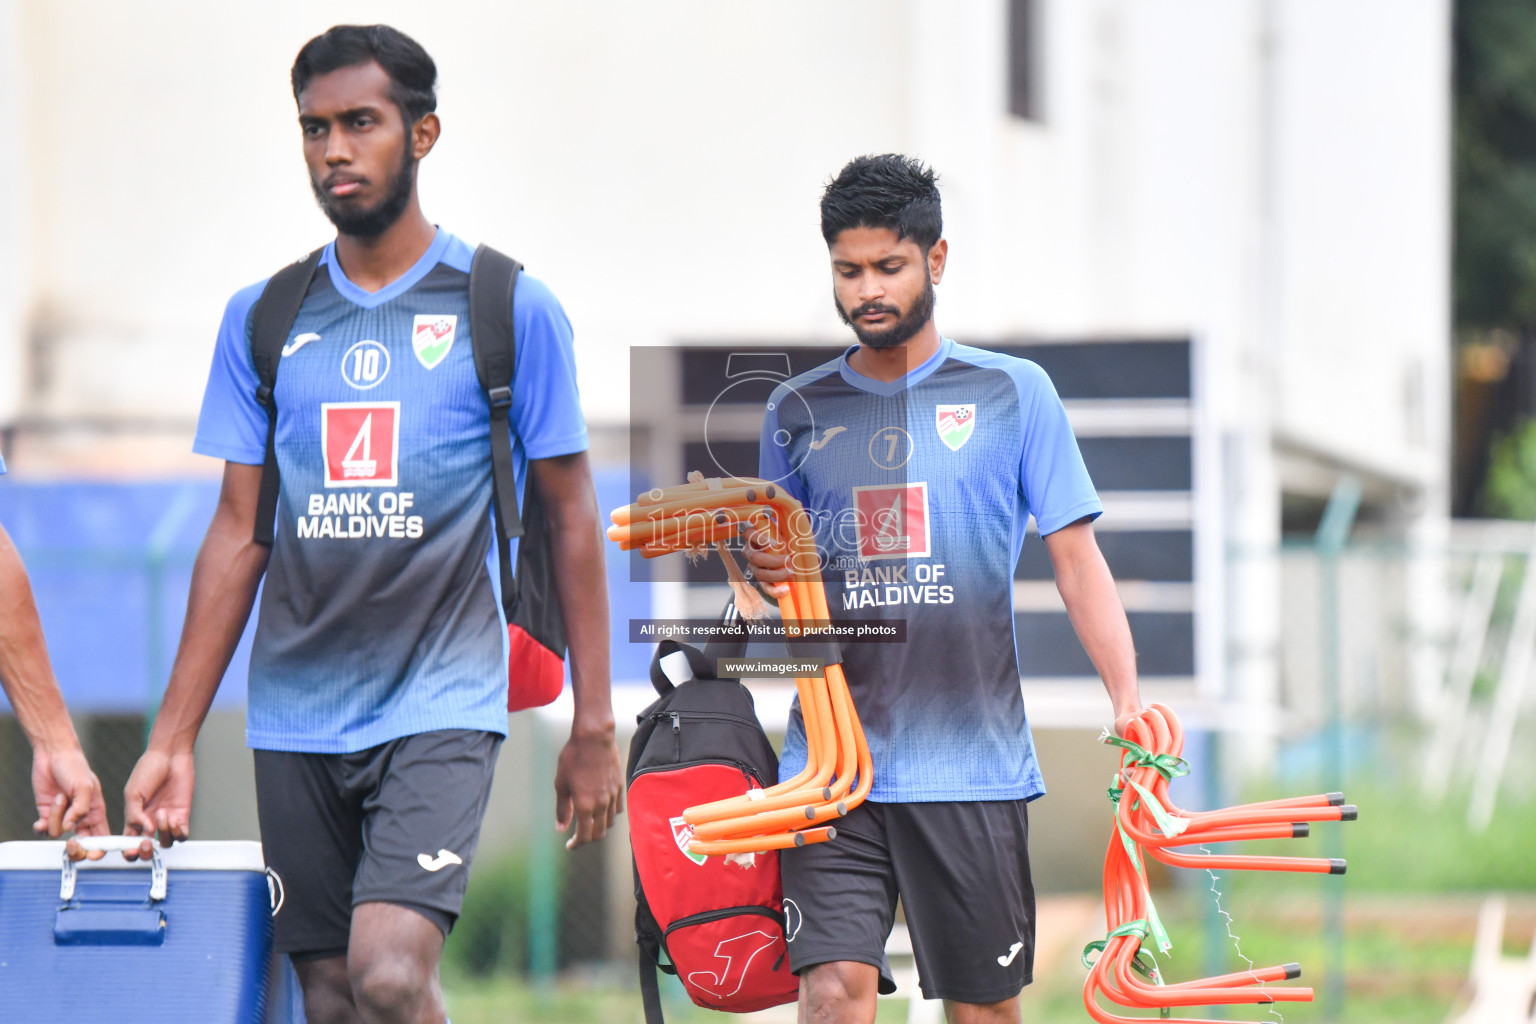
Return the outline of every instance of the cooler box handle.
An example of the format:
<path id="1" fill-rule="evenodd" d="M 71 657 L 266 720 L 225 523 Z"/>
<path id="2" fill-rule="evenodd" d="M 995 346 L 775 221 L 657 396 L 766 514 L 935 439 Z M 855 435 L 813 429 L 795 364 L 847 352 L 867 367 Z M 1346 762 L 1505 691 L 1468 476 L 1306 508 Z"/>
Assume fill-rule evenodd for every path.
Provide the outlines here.
<path id="1" fill-rule="evenodd" d="M 60 909 L 55 916 L 54 937 L 56 945 L 119 946 L 158 946 L 164 943 L 166 924 L 164 912 L 150 908 L 90 908 Z"/>
<path id="2" fill-rule="evenodd" d="M 121 836 L 76 837 L 76 842 L 87 851 L 120 852 L 137 851 L 144 840 L 139 837 Z M 151 882 L 148 896 L 152 903 L 162 901 L 166 898 L 167 886 L 167 872 L 158 846 L 151 839 Z M 66 853 L 63 858 L 60 892 L 60 900 L 67 903 L 74 898 L 78 867 L 90 861 L 75 862 Z"/>

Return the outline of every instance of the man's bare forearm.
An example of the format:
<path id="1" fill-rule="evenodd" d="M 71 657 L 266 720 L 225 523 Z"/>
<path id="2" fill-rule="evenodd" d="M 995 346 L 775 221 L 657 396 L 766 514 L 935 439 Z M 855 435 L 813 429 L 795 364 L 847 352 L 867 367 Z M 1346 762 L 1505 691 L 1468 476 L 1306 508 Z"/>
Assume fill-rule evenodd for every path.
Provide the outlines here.
<path id="1" fill-rule="evenodd" d="M 1116 718 L 1141 708 L 1134 646 L 1127 619 L 1110 571 L 1098 548 L 1088 524 L 1079 522 L 1045 538 L 1053 560 L 1057 586 L 1077 635 L 1100 677 L 1111 700 Z"/>
<path id="2" fill-rule="evenodd" d="M 566 623 L 574 700 L 573 733 L 599 733 L 611 735 L 614 729 L 611 697 L 609 612 L 602 533 L 595 494 L 585 453 L 534 462 L 551 527 L 551 551 L 561 609 Z"/>
<path id="3" fill-rule="evenodd" d="M 28 578 L 19 555 L 5 531 L 0 526 L 0 682 L 33 749 L 52 752 L 79 748 L 79 743 L 48 659 L 45 639 Z"/>
<path id="4" fill-rule="evenodd" d="M 151 747 L 172 752 L 189 752 L 245 628 L 270 551 L 253 541 L 255 489 L 259 484 L 260 467 L 228 465 L 219 504 L 194 564 L 186 618 L 168 685 L 148 743 Z"/>

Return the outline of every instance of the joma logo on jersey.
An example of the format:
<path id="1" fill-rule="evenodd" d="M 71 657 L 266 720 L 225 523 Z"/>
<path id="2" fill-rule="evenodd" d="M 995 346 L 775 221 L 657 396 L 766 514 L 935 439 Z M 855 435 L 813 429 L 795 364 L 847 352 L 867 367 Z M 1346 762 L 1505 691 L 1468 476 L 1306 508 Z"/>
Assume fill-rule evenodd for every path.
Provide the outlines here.
<path id="1" fill-rule="evenodd" d="M 392 487 L 399 485 L 398 450 L 400 402 L 360 403 L 322 403 L 321 438 L 325 464 L 325 487 L 375 486 Z"/>
<path id="2" fill-rule="evenodd" d="M 926 557 L 931 556 L 928 493 L 925 481 L 902 485 L 853 487 L 859 558 L 864 559 Z"/>

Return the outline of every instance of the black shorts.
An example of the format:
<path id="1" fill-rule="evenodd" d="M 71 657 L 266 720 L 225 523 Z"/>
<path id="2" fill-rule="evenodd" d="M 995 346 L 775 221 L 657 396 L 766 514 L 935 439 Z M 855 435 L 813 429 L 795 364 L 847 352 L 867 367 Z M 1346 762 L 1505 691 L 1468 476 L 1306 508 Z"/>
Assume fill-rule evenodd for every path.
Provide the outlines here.
<path id="1" fill-rule="evenodd" d="M 481 731 L 441 730 L 404 737 L 349 755 L 254 750 L 259 819 L 265 860 L 281 881 L 284 901 L 274 919 L 274 948 L 302 960 L 346 953 L 354 904 L 382 900 L 421 912 L 447 935 L 460 912 L 502 736 Z"/>
<path id="2" fill-rule="evenodd" d="M 1032 979 L 1035 923 L 1035 902 L 1027 851 L 1028 826 L 1026 801 L 863 804 L 836 822 L 837 839 L 782 852 L 781 859 L 791 966 L 796 973 L 825 962 L 852 961 L 874 965 L 881 970 L 880 992 L 895 991 L 884 953 L 900 896 L 913 946 L 923 996 L 981 1005 L 1014 998 Z"/>

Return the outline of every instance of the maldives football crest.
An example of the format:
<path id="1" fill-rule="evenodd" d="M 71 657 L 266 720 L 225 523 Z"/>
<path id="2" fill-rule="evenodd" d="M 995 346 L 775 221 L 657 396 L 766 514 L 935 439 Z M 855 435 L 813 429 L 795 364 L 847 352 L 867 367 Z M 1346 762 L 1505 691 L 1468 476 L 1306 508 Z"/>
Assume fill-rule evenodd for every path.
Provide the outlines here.
<path id="1" fill-rule="evenodd" d="M 675 841 L 680 851 L 691 861 L 697 865 L 702 866 L 708 860 L 707 856 L 696 854 L 688 850 L 688 844 L 693 838 L 694 831 L 693 826 L 687 824 L 684 818 L 680 816 L 670 818 L 669 821 Z"/>
<path id="2" fill-rule="evenodd" d="M 413 325 L 412 346 L 417 358 L 426 369 L 431 370 L 445 358 L 452 346 L 456 335 L 456 315 L 428 315 L 415 315 Z"/>
<path id="3" fill-rule="evenodd" d="M 941 440 L 950 450 L 959 450 L 973 435 L 976 419 L 976 404 L 936 405 L 936 429 Z"/>

